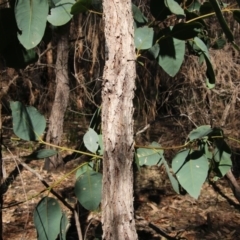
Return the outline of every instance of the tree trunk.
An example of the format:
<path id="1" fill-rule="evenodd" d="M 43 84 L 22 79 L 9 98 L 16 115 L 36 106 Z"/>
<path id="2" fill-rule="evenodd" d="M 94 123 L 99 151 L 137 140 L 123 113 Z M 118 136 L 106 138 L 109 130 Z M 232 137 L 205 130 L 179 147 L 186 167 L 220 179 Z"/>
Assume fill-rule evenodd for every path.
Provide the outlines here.
<path id="1" fill-rule="evenodd" d="M 133 199 L 133 174 L 132 167 L 134 146 L 133 139 L 133 99 L 134 95 L 136 71 L 135 66 L 135 51 L 133 35 L 134 34 L 132 13 L 130 0 L 111 0 L 103 0 L 103 7 L 105 28 L 106 50 L 106 61 L 103 78 L 102 103 L 102 125 L 104 149 L 103 169 L 102 210 L 103 239 L 112 240 L 132 240 L 137 239 L 134 216 Z"/>
<path id="2" fill-rule="evenodd" d="M 63 131 L 63 125 L 65 112 L 68 104 L 69 96 L 69 86 L 68 67 L 69 39 L 69 29 L 70 25 L 66 24 L 58 29 L 57 57 L 56 62 L 56 89 L 54 101 L 49 120 L 48 133 L 47 131 L 46 141 L 55 145 L 61 145 L 61 139 Z M 58 167 L 63 164 L 61 155 L 58 154 L 54 156 L 46 159 L 44 167 L 45 170 L 50 170 Z"/>

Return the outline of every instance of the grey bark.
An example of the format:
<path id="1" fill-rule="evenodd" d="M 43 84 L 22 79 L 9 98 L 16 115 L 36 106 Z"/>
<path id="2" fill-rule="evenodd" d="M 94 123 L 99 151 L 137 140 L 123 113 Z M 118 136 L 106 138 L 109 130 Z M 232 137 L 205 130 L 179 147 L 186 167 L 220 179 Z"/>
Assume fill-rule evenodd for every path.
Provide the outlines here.
<path id="1" fill-rule="evenodd" d="M 133 35 L 134 34 L 132 13 L 130 0 L 103 0 L 103 6 L 105 29 L 104 28 L 106 43 L 106 62 L 103 75 L 102 106 L 102 127 L 104 148 L 103 163 L 102 215 L 103 233 L 103 239 L 128 240 L 132 240 L 137 239 L 134 216 L 133 199 L 133 176 L 132 165 L 134 148 L 133 137 L 133 102 L 136 72 L 135 67 L 135 51 Z"/>
<path id="2" fill-rule="evenodd" d="M 56 88 L 54 101 L 49 120 L 48 133 L 47 131 L 46 141 L 55 145 L 61 145 L 61 139 L 63 131 L 63 125 L 65 112 L 68 104 L 69 98 L 69 87 L 68 64 L 69 42 L 69 24 L 68 24 L 61 27 L 57 37 L 58 39 L 57 48 L 56 71 Z M 61 155 L 59 154 L 54 156 L 46 159 L 44 167 L 45 170 L 50 170 L 58 167 L 63 164 Z"/>

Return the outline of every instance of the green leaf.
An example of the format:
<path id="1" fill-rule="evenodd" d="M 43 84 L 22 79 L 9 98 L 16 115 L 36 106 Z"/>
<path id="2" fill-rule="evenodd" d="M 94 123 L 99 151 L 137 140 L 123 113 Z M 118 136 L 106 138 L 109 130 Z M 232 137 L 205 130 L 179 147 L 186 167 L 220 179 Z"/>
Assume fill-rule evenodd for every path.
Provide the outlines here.
<path id="1" fill-rule="evenodd" d="M 194 44 L 191 46 L 195 49 L 193 50 L 199 51 L 205 55 L 210 59 L 210 57 L 208 49 L 206 45 L 200 38 L 196 37 L 195 37 L 193 41 Z"/>
<path id="2" fill-rule="evenodd" d="M 153 45 L 149 50 L 148 48 L 148 51 L 153 58 L 156 59 L 158 57 L 160 50 L 159 44 L 157 44 Z"/>
<path id="3" fill-rule="evenodd" d="M 132 4 L 132 8 L 133 16 L 134 20 L 138 22 L 139 23 L 146 23 L 148 20 L 147 19 L 139 9 L 136 5 Z"/>
<path id="4" fill-rule="evenodd" d="M 83 174 L 87 172 L 93 171 L 93 168 L 89 165 L 91 164 L 84 164 L 83 166 L 79 168 L 76 172 L 76 176 L 75 174 L 76 179 Z"/>
<path id="5" fill-rule="evenodd" d="M 204 54 L 205 59 L 207 67 L 206 74 L 207 78 L 206 83 L 208 84 L 206 84 L 209 89 L 211 89 L 215 87 L 215 74 L 213 68 L 213 67 L 209 58 Z"/>
<path id="6" fill-rule="evenodd" d="M 137 23 L 134 21 L 133 23 L 134 31 L 134 33 L 137 28 Z"/>
<path id="7" fill-rule="evenodd" d="M 226 176 L 225 175 L 231 168 L 232 167 L 231 154 L 227 153 L 228 152 L 223 152 L 221 159 L 221 160 L 218 167 L 220 172 L 222 176 Z M 215 156 L 214 157 L 215 159 Z"/>
<path id="8" fill-rule="evenodd" d="M 226 44 L 226 40 L 222 38 L 217 39 L 214 43 L 213 42 L 212 48 L 217 49 L 222 49 Z"/>
<path id="9" fill-rule="evenodd" d="M 56 5 L 62 0 L 50 0 L 52 1 L 54 5 Z"/>
<path id="10" fill-rule="evenodd" d="M 96 153 L 97 150 L 99 146 L 99 137 L 98 135 L 93 129 L 89 128 L 89 129 L 83 137 L 83 141 L 86 148 L 91 152 Z"/>
<path id="11" fill-rule="evenodd" d="M 137 28 L 135 31 L 134 39 L 135 43 L 135 46 L 138 50 L 147 49 L 151 48 L 153 45 L 153 41 L 154 33 L 153 29 L 146 26 L 145 27 Z"/>
<path id="12" fill-rule="evenodd" d="M 70 225 L 66 214 L 64 213 L 63 212 L 60 224 L 60 231 L 59 236 L 60 240 L 66 240 L 66 236 L 68 229 Z"/>
<path id="13" fill-rule="evenodd" d="M 48 1 L 44 0 L 19 0 L 16 2 L 15 11 L 15 15 L 18 27 L 21 31 L 21 34 L 18 34 L 18 38 L 21 43 L 26 49 L 30 49 L 35 47 L 41 40 L 44 34 L 44 33 L 46 26 L 47 17 L 49 8 Z"/>
<path id="14" fill-rule="evenodd" d="M 225 152 L 231 155 L 231 150 L 227 143 L 225 142 L 223 132 L 222 134 L 220 133 L 213 133 L 212 136 L 212 140 L 217 149 L 219 153 L 219 157 L 218 159 L 216 155 L 216 159 L 214 156 L 215 161 L 217 158 L 220 162 L 223 153 Z M 216 138 L 216 136 L 220 136 L 220 138 Z M 220 128 L 219 130 L 221 130 Z"/>
<path id="15" fill-rule="evenodd" d="M 90 9 L 91 3 L 93 1 L 89 0 L 79 0 L 71 7 L 71 11 L 70 13 L 74 15 L 77 14 L 86 12 Z"/>
<path id="16" fill-rule="evenodd" d="M 200 154 L 200 158 L 194 158 L 193 160 L 193 154 L 189 154 L 189 150 L 184 150 L 180 152 L 174 157 L 174 158 L 172 162 L 172 168 L 176 175 L 178 180 L 181 185 L 190 195 L 196 199 L 197 199 L 200 194 L 201 189 L 202 185 L 206 179 L 208 172 L 208 161 L 205 156 Z"/>
<path id="17" fill-rule="evenodd" d="M 56 155 L 58 152 L 58 151 L 51 149 L 42 149 L 37 151 L 36 151 L 27 156 L 24 156 L 22 157 L 28 159 L 33 160 L 38 159 L 42 159 Z"/>
<path id="18" fill-rule="evenodd" d="M 207 159 L 210 160 L 213 158 L 213 152 L 210 148 L 207 143 L 205 143 L 204 148 L 204 153 Z"/>
<path id="19" fill-rule="evenodd" d="M 173 38 L 167 37 L 169 38 L 162 39 L 160 42 L 160 51 L 158 63 L 169 76 L 173 77 L 178 73 L 181 66 L 183 62 L 185 53 L 185 41 L 180 40 Z"/>
<path id="20" fill-rule="evenodd" d="M 190 23 L 179 23 L 174 26 L 171 32 L 172 37 L 182 40 L 185 40 L 196 37 L 199 33 L 201 28 L 203 27 L 201 23 L 197 22 L 192 22 Z"/>
<path id="21" fill-rule="evenodd" d="M 198 63 L 199 61 L 199 65 L 202 65 L 205 61 L 204 53 L 201 53 L 199 56 Z"/>
<path id="22" fill-rule="evenodd" d="M 185 9 L 186 18 L 186 22 L 190 20 L 194 19 L 194 22 L 198 22 L 206 29 L 208 28 L 206 23 L 205 22 L 201 17 L 201 19 L 197 19 L 199 16 L 200 15 L 195 12 L 191 12 Z"/>
<path id="23" fill-rule="evenodd" d="M 206 62 L 207 68 L 206 72 L 207 78 L 207 87 L 209 88 L 213 88 L 215 85 L 215 76 L 212 64 L 211 63 L 209 54 L 207 46 L 205 44 L 200 38 L 196 37 L 195 36 L 193 43 L 194 41 L 193 48 L 194 48 L 203 54 L 204 57 Z"/>
<path id="24" fill-rule="evenodd" d="M 75 184 L 75 188 L 74 190 L 76 197 L 77 195 L 78 200 L 83 207 L 88 210 L 93 211 L 97 209 L 101 201 L 102 183 L 102 174 L 93 171 L 89 171 L 79 176 Z"/>
<path id="25" fill-rule="evenodd" d="M 187 5 L 187 9 L 189 12 L 198 11 L 200 10 L 201 5 L 199 1 L 198 0 L 194 0 L 190 3 L 192 4 Z"/>
<path id="26" fill-rule="evenodd" d="M 220 24 L 222 28 L 222 29 L 226 36 L 229 42 L 233 42 L 234 41 L 234 37 L 233 34 L 228 26 L 228 25 L 222 13 L 221 9 L 217 0 L 209 0 L 209 1 L 211 4 L 215 12 L 218 19 L 218 21 Z"/>
<path id="27" fill-rule="evenodd" d="M 199 127 L 198 127 L 190 132 L 189 136 L 188 137 L 190 141 L 204 137 L 211 133 L 213 130 L 210 125 L 203 125 Z"/>
<path id="28" fill-rule="evenodd" d="M 173 188 L 175 192 L 179 194 L 180 193 L 179 190 L 179 184 L 177 180 L 175 179 L 170 171 L 169 167 L 166 161 L 164 159 L 163 163 L 165 167 L 167 173 Z"/>
<path id="29" fill-rule="evenodd" d="M 134 155 L 135 163 L 138 170 L 139 172 L 141 167 L 141 165 L 140 167 L 139 160 L 139 159 L 137 155 L 137 152 L 135 152 Z"/>
<path id="30" fill-rule="evenodd" d="M 155 19 L 161 21 L 165 20 L 168 16 L 172 14 L 169 9 L 169 8 L 166 7 L 163 0 L 159 1 L 160 0 L 151 0 L 150 3 L 150 9 L 151 13 Z"/>
<path id="31" fill-rule="evenodd" d="M 212 13 L 214 11 L 212 6 L 210 2 L 208 1 L 206 1 L 201 5 L 200 10 L 200 15 L 209 15 L 207 14 Z M 206 16 L 208 17 L 210 16 Z"/>
<path id="32" fill-rule="evenodd" d="M 168 7 L 171 12 L 176 15 L 183 17 L 185 17 L 184 11 L 181 7 L 176 1 L 172 0 L 164 0 L 165 6 Z"/>
<path id="33" fill-rule="evenodd" d="M 180 167 L 182 167 L 183 163 L 188 160 L 186 160 L 189 154 L 190 150 L 188 149 L 182 149 L 184 150 L 180 150 L 174 157 L 172 161 L 172 168 L 175 173 L 179 170 Z"/>
<path id="34" fill-rule="evenodd" d="M 240 22 L 240 11 L 238 10 L 234 11 L 233 12 L 233 17 L 239 24 Z"/>
<path id="35" fill-rule="evenodd" d="M 151 166 L 151 165 L 155 165 L 159 162 L 162 157 L 163 159 L 163 151 L 162 149 L 156 149 L 138 148 L 137 151 L 136 155 L 138 159 L 138 162 L 140 166 L 146 165 Z M 149 146 L 153 147 L 157 147 L 159 148 L 161 146 L 158 143 L 154 142 Z"/>
<path id="36" fill-rule="evenodd" d="M 55 7 L 51 9 L 51 13 L 47 17 L 48 22 L 52 24 L 54 26 L 61 26 L 65 24 L 70 21 L 73 15 L 70 13 L 72 7 L 75 2 L 75 0 L 62 0 L 57 3 L 56 3 Z"/>
<path id="37" fill-rule="evenodd" d="M 215 162 L 219 162 L 223 159 L 229 159 L 231 156 L 231 154 L 224 151 L 220 151 L 219 149 L 215 148 L 214 153 L 214 158 Z"/>
<path id="38" fill-rule="evenodd" d="M 59 203 L 56 199 L 48 197 L 43 197 L 36 207 L 33 214 L 34 222 L 34 224 L 36 228 L 38 237 L 38 240 L 45 240 L 56 239 L 60 231 L 60 224 L 62 216 L 62 214 Z"/>
<path id="39" fill-rule="evenodd" d="M 21 102 L 15 101 L 17 102 L 10 102 L 10 107 L 12 111 L 13 123 L 13 130 L 16 135 L 20 138 L 27 141 L 35 141 L 39 140 L 40 136 L 43 134 L 46 127 L 46 121 L 43 115 L 42 115 L 38 112 L 36 108 L 29 106 L 27 107 L 20 103 Z"/>

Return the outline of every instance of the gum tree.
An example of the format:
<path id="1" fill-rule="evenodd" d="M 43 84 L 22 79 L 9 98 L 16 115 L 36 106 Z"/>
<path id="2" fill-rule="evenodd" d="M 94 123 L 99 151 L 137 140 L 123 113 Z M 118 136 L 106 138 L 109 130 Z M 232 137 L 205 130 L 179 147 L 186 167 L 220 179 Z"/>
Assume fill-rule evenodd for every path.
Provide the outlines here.
<path id="1" fill-rule="evenodd" d="M 137 239 L 133 210 L 133 175 L 132 166 L 134 146 L 133 141 L 133 102 L 136 72 L 135 67 L 135 51 L 133 33 L 134 35 L 132 13 L 130 0 L 117 1 L 117 0 L 112 1 L 104 0 L 103 7 L 105 27 L 106 50 L 105 48 L 106 59 L 103 78 L 102 103 L 102 125 L 104 149 L 103 162 L 103 192 L 102 207 L 103 239 L 127 239 L 132 240 Z"/>

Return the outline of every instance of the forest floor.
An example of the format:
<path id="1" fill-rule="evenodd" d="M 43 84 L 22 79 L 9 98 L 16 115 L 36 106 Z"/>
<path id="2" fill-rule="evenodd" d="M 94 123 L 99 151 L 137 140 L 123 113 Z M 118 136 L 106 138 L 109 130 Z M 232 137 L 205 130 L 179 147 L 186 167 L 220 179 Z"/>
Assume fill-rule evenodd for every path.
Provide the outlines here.
<path id="1" fill-rule="evenodd" d="M 200 197 L 196 200 L 187 195 L 176 195 L 171 188 L 169 181 L 165 179 L 166 175 L 160 167 L 149 174 L 153 178 L 147 180 L 153 183 L 153 187 L 147 191 L 140 191 L 145 187 L 141 185 L 143 181 L 142 176 L 136 180 L 138 191 L 135 198 L 136 218 L 136 223 L 140 240 L 175 239 L 198 240 L 220 240 L 235 240 L 239 239 L 240 233 L 240 205 L 235 198 L 228 182 L 225 178 L 220 180 L 216 184 L 204 183 Z M 12 152 L 4 150 L 3 155 L 6 172 L 8 179 L 8 188 L 4 196 L 3 213 L 3 240 L 32 240 L 37 239 L 37 235 L 33 221 L 33 214 L 34 208 L 41 198 L 48 195 L 47 190 L 36 197 L 26 201 L 26 199 L 39 193 L 45 188 L 35 174 L 23 168 L 16 169 L 16 156 L 23 155 L 28 155 L 31 150 L 31 144 L 14 141 L 7 141 L 6 144 Z M 43 160 L 35 160 L 28 163 L 30 167 L 41 175 L 44 179 L 50 185 L 57 181 L 79 164 L 79 160 L 74 160 L 67 163 L 60 171 L 56 172 L 48 173 L 42 170 L 43 164 Z M 64 180 L 54 189 L 73 206 L 76 202 L 73 192 L 73 188 L 75 180 L 74 174 L 64 178 Z M 89 228 L 88 239 L 94 239 L 94 228 L 98 221 L 96 216 L 95 223 L 91 220 L 93 226 Z M 173 131 L 167 137 L 170 139 L 176 139 L 177 131 Z M 178 145 L 179 141 L 171 142 L 164 140 L 165 145 Z M 67 239 L 76 239 L 76 233 L 69 234 Z M 162 186 L 156 188 L 155 181 L 161 181 Z M 87 221 L 89 222 L 92 216 L 94 219 L 95 214 L 90 214 Z M 152 140 L 157 140 L 157 135 L 163 135 L 158 132 Z M 162 132 L 167 131 L 167 129 L 160 128 Z M 24 201 L 21 205 L 17 203 Z M 238 181 L 240 185 L 240 179 Z"/>

